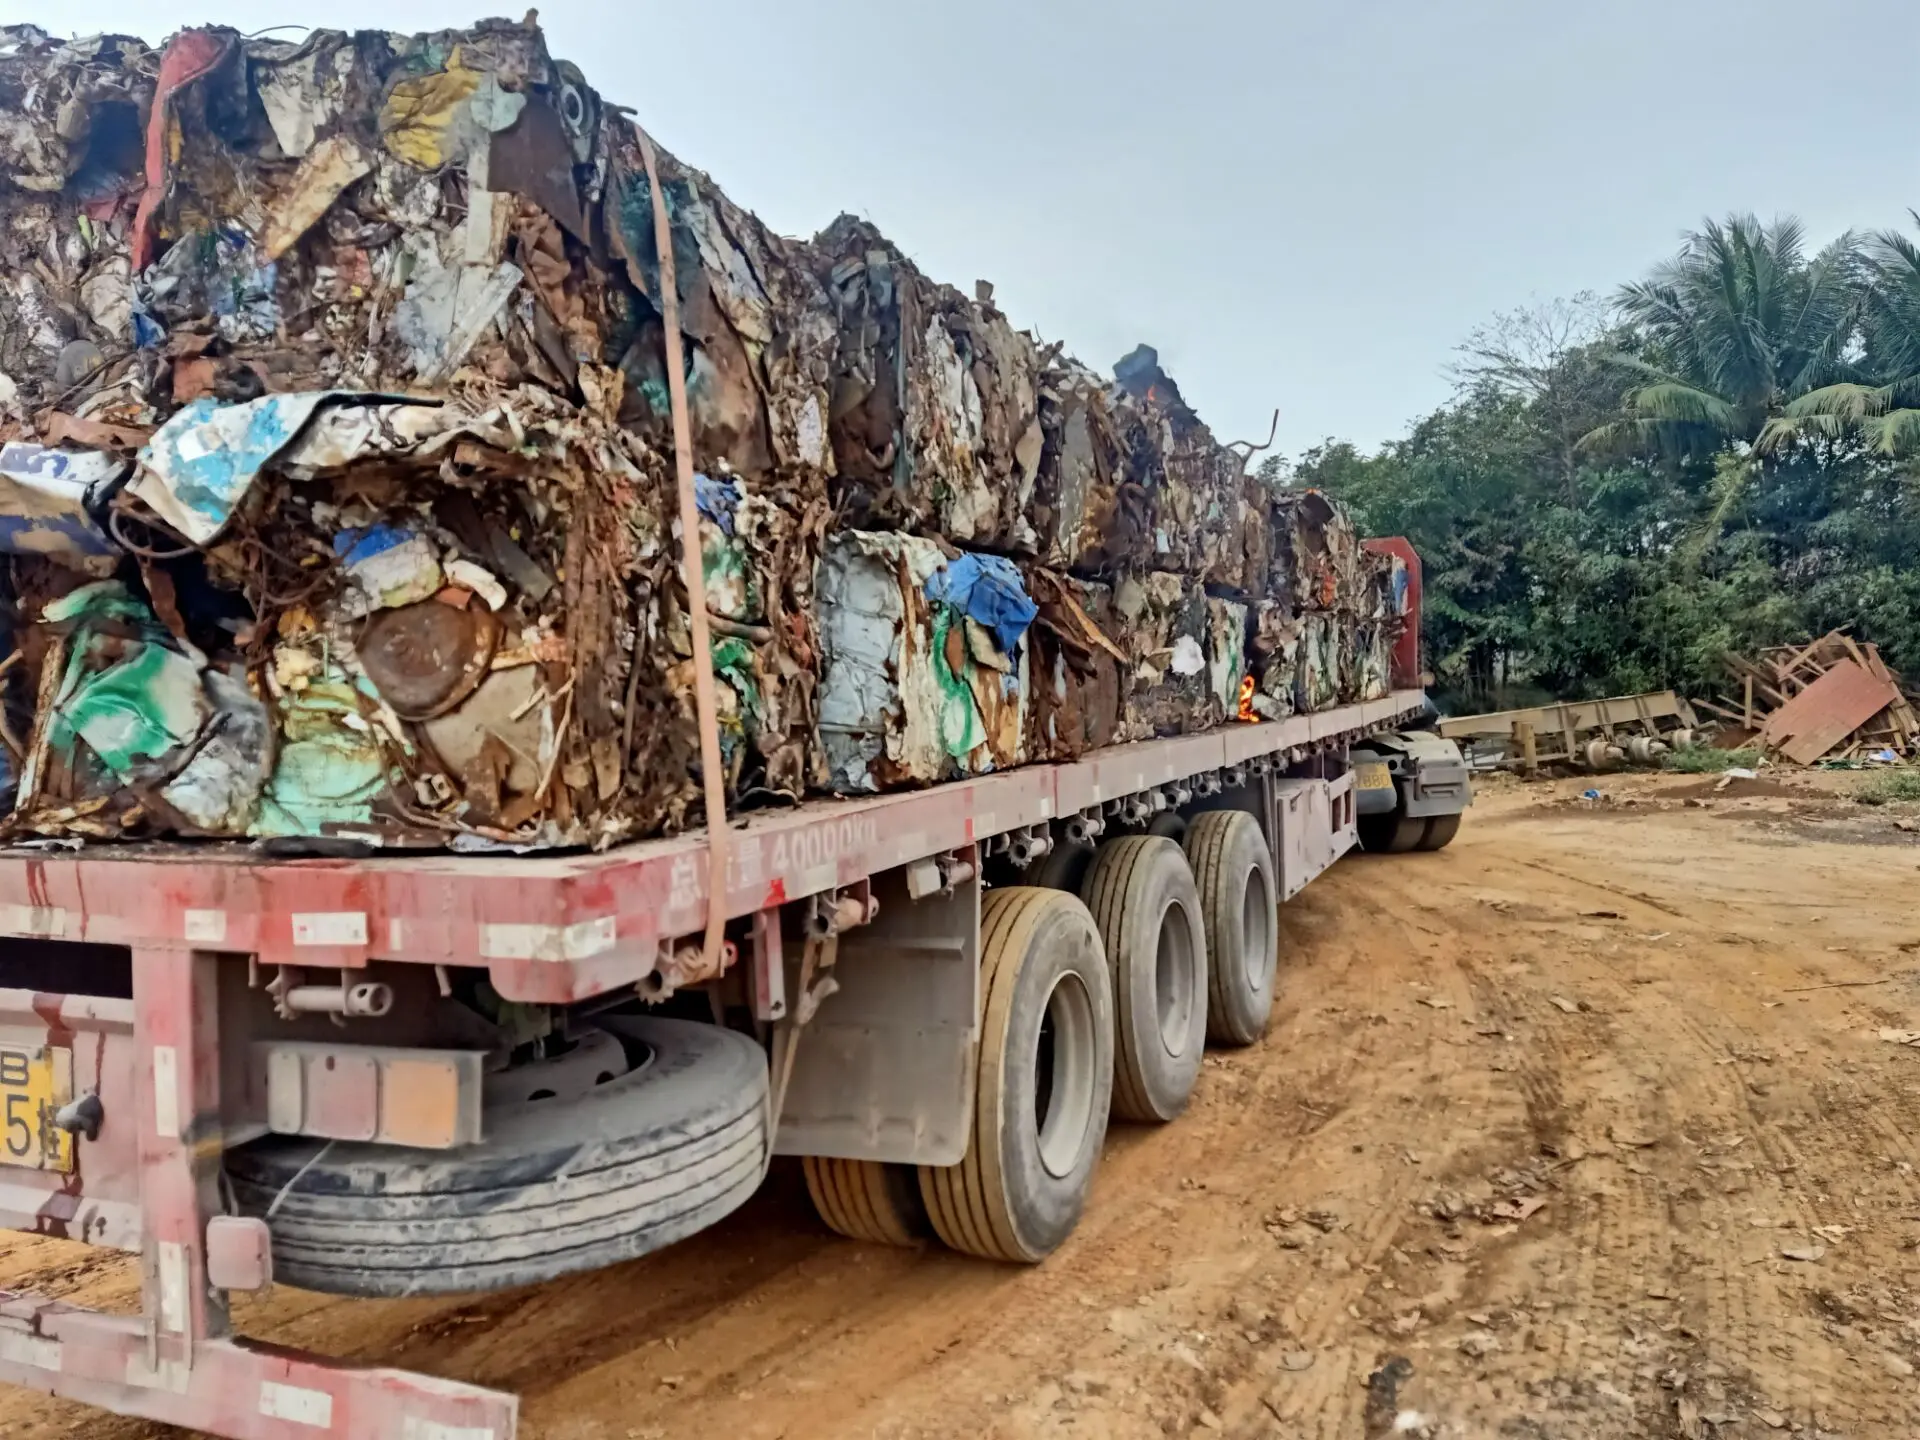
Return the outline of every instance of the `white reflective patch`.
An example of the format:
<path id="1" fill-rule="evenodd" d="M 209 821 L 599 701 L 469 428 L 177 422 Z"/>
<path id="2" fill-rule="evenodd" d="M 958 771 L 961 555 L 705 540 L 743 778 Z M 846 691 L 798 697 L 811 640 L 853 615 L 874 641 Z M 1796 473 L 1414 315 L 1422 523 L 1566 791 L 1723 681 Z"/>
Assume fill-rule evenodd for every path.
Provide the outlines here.
<path id="1" fill-rule="evenodd" d="M 311 912 L 292 914 L 293 943 L 298 946 L 365 946 L 368 942 L 368 922 L 366 912 Z"/>
<path id="2" fill-rule="evenodd" d="M 158 1245 L 157 1263 L 160 1294 L 160 1326 L 169 1333 L 182 1334 L 187 1332 L 188 1300 L 188 1264 L 185 1246 L 178 1242 L 161 1241 Z"/>
<path id="3" fill-rule="evenodd" d="M 68 912 L 62 907 L 8 904 L 0 906 L 0 933 L 37 938 L 68 938 Z"/>
<path id="4" fill-rule="evenodd" d="M 401 1440 L 497 1440 L 497 1432 L 491 1428 L 453 1426 L 409 1416 L 402 1419 Z"/>
<path id="5" fill-rule="evenodd" d="M 60 1343 L 55 1340 L 25 1333 L 10 1327 L 0 1327 L 0 1362 L 32 1366 L 36 1368 L 58 1372 L 62 1369 L 62 1352 Z"/>
<path id="6" fill-rule="evenodd" d="M 178 1059 L 176 1049 L 170 1046 L 154 1046 L 151 1053 L 156 1133 L 163 1138 L 177 1140 L 180 1136 L 178 1082 Z"/>
<path id="7" fill-rule="evenodd" d="M 329 1393 L 268 1381 L 261 1384 L 258 1412 L 264 1417 L 301 1424 L 321 1429 L 331 1428 L 333 1400 Z"/>
<path id="8" fill-rule="evenodd" d="M 974 822 L 974 833 L 976 838 L 983 838 L 997 833 L 997 816 L 992 812 L 985 812 L 976 816 Z"/>
<path id="9" fill-rule="evenodd" d="M 401 918 L 390 918 L 389 926 L 388 949 L 397 955 L 403 950 L 403 943 L 404 925 Z"/>
<path id="10" fill-rule="evenodd" d="M 617 940 L 617 918 L 609 916 L 566 926 L 510 924 L 485 924 L 480 927 L 480 953 L 487 959 L 562 962 L 583 960 L 610 950 Z"/>
<path id="11" fill-rule="evenodd" d="M 184 938 L 190 943 L 217 946 L 224 944 L 227 938 L 227 913 L 223 910 L 189 909 L 184 913 Z"/>

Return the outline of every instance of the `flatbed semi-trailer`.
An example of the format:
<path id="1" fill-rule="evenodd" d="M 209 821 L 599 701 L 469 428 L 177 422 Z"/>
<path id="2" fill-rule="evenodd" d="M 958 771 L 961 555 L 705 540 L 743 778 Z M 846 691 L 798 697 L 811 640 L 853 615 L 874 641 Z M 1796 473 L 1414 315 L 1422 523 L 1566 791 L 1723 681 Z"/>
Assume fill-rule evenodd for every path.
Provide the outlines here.
<path id="1" fill-rule="evenodd" d="M 758 1186 L 774 1153 L 803 1156 L 810 1191 L 829 1226 L 869 1242 L 941 1242 L 991 1259 L 1038 1261 L 1076 1222 L 1110 1116 L 1168 1121 L 1184 1106 L 1204 1041 L 1250 1043 L 1267 1025 L 1279 945 L 1276 908 L 1357 843 L 1364 809 L 1456 814 L 1468 803 L 1466 770 L 1445 743 L 1381 744 L 1425 710 L 1418 689 L 1375 701 L 1096 752 L 1083 759 L 869 799 L 816 801 L 729 827 L 720 973 L 701 971 L 708 874 L 704 834 L 633 844 L 598 855 L 264 857 L 250 849 L 167 845 L 0 852 L 0 1201 L 0 1225 L 138 1254 L 145 1282 L 140 1316 L 102 1314 L 29 1294 L 0 1294 L 0 1380 L 237 1440 L 507 1440 L 518 1402 L 506 1393 L 256 1345 L 231 1333 L 226 1297 L 280 1281 L 349 1295 L 441 1294 L 523 1284 L 648 1253 L 727 1214 Z"/>

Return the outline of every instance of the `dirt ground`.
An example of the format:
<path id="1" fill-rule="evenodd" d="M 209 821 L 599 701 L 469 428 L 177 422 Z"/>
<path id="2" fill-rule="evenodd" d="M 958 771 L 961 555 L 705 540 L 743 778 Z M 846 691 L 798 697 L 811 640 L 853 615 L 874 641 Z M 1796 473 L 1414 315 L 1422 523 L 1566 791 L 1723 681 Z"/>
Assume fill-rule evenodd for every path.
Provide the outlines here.
<path id="1" fill-rule="evenodd" d="M 1063 1252 L 1033 1271 L 839 1242 L 814 1221 L 790 1172 L 718 1230 L 645 1261 L 541 1289 L 468 1302 L 342 1302 L 284 1290 L 238 1309 L 246 1334 L 519 1390 L 532 1440 L 675 1440 L 679 1437 L 1348 1437 L 1908 1437 L 1920 1433 L 1920 1052 L 1880 1036 L 1920 1028 L 1920 819 L 1846 801 L 1846 777 L 1719 784 L 1712 776 L 1607 779 L 1601 803 L 1577 799 L 1587 782 L 1489 786 L 1453 849 L 1437 856 L 1348 860 L 1285 909 L 1284 984 L 1272 1035 L 1253 1051 L 1210 1056 L 1191 1113 L 1165 1130 L 1116 1126 L 1085 1222 Z M 10 1235 L 0 1242 L 0 1285 L 123 1303 L 136 1291 L 124 1261 Z M 0 1397 L 0 1436 L 151 1437 L 164 1432 L 16 1392 Z"/>

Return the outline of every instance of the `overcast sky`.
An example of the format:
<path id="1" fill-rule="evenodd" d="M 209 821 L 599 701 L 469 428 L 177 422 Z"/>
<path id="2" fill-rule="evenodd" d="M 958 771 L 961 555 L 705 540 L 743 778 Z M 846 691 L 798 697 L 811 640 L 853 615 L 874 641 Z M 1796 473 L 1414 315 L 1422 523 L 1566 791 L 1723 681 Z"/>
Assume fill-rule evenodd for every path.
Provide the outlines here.
<path id="1" fill-rule="evenodd" d="M 662 142 L 780 230 L 810 235 L 844 208 L 867 215 L 937 278 L 961 285 L 989 277 L 1010 317 L 1101 368 L 1146 340 L 1222 438 L 1264 438 L 1273 408 L 1281 408 L 1280 448 L 1291 455 L 1329 435 L 1376 445 L 1445 398 L 1450 349 L 1494 311 L 1633 279 L 1703 216 L 1738 209 L 1801 215 L 1815 236 L 1901 224 L 1920 199 L 1920 85 L 1913 84 L 1920 6 L 1768 0 L 1011 0 L 544 0 L 539 9 L 555 55 L 576 60 L 603 95 L 632 107 Z M 5 0 L 6 15 L 77 33 L 114 30 L 157 38 L 187 23 L 439 29 L 487 13 L 484 0 Z"/>

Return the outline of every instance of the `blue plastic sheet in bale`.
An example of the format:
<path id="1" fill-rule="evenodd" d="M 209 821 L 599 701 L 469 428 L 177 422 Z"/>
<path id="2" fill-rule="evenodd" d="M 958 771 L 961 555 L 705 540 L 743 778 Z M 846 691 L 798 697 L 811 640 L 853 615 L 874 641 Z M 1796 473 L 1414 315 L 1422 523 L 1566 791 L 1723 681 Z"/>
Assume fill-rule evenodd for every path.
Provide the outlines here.
<path id="1" fill-rule="evenodd" d="M 272 395 L 231 406 L 203 395 L 172 415 L 139 453 L 139 472 L 127 488 L 191 543 L 204 547 L 216 539 L 245 501 L 259 473 L 292 445 L 318 410 L 330 404 L 378 404 L 392 400 L 390 396 L 335 390 Z"/>
<path id="2" fill-rule="evenodd" d="M 92 509 L 104 500 L 107 489 L 126 473 L 126 463 L 114 456 L 90 451 L 68 451 L 25 442 L 12 442 L 0 447 L 0 552 L 45 557 L 82 571 L 103 576 L 114 570 L 122 553 L 93 518 Z"/>
<path id="3" fill-rule="evenodd" d="M 950 553 L 937 542 L 911 535 L 849 531 L 829 536 L 820 564 L 817 597 L 823 656 L 818 725 L 834 791 L 866 794 L 899 785 L 924 784 L 1009 768 L 1024 762 L 1029 650 L 1024 637 L 1034 609 L 1022 588 L 1005 594 L 997 577 L 978 583 L 994 566 L 964 567 L 942 579 Z M 963 596 L 1003 632 L 1017 637 L 1011 652 L 1001 648 L 994 627 L 938 595 Z"/>

